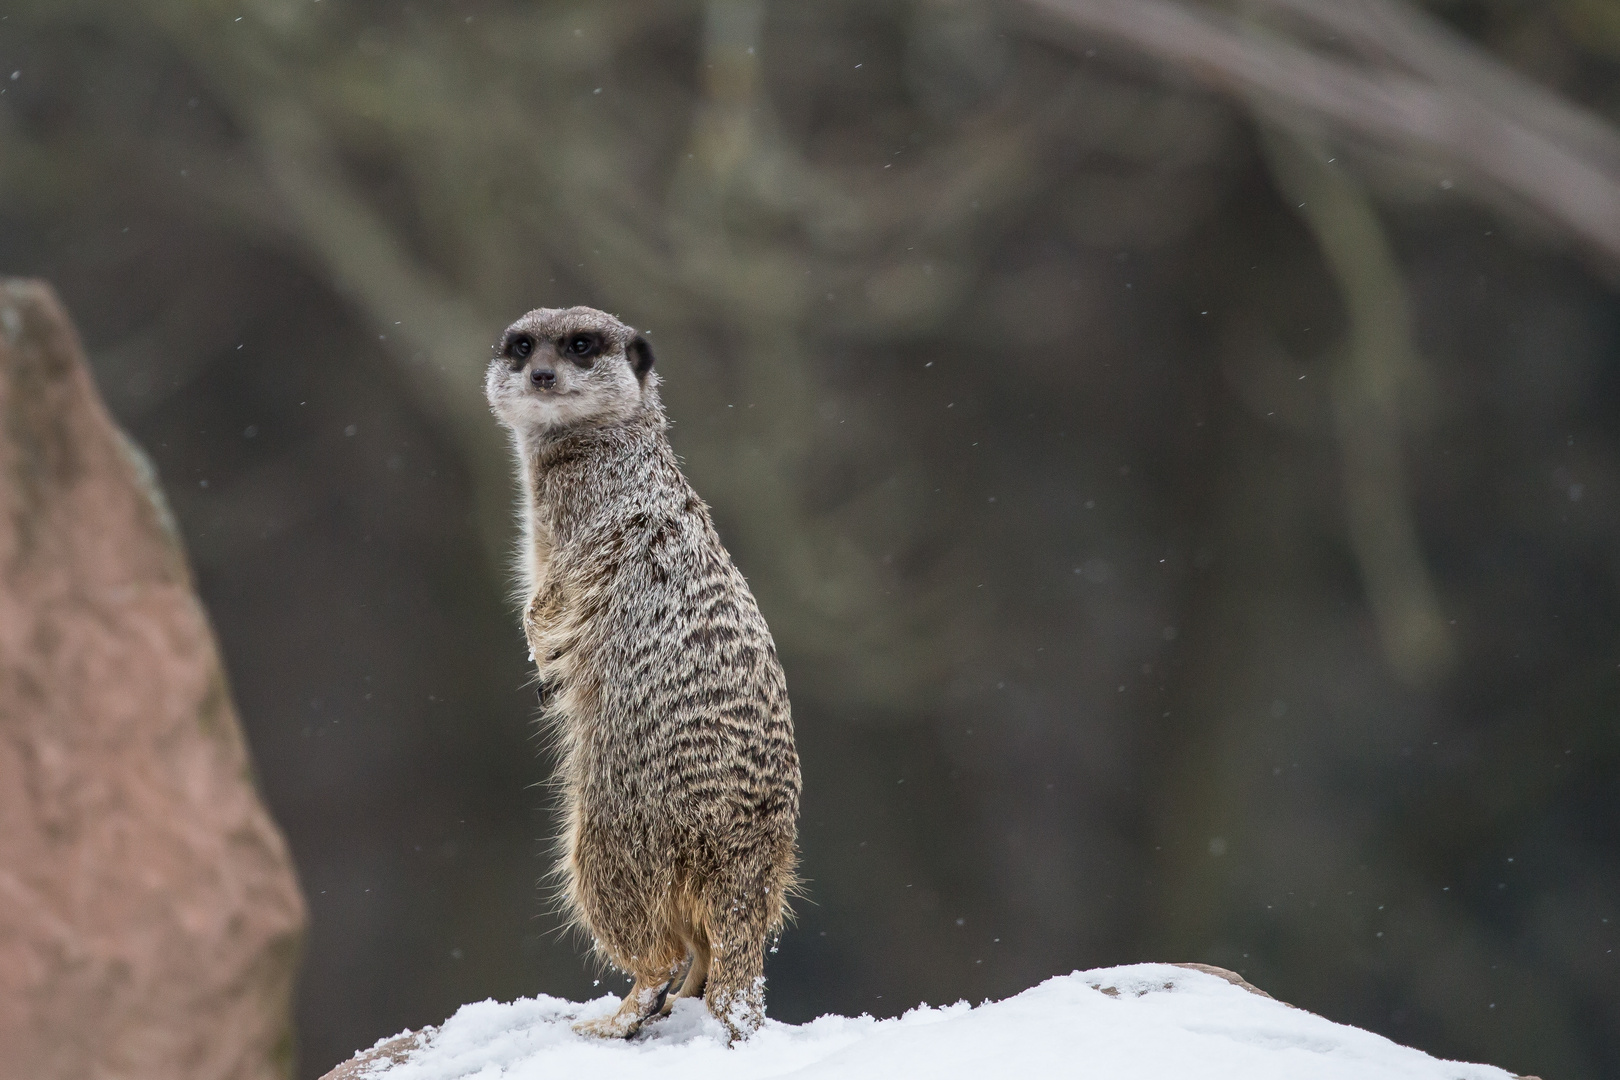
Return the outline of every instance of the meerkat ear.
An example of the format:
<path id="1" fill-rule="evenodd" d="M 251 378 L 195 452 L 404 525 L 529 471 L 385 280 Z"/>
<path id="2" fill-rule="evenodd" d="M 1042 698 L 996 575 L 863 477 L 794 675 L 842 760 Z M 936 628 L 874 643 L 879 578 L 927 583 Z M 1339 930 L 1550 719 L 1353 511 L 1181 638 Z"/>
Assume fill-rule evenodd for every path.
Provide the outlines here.
<path id="1" fill-rule="evenodd" d="M 654 365 L 654 356 L 649 344 L 642 335 L 637 334 L 626 347 L 626 352 L 631 364 L 633 372 L 639 380 L 644 378 Z"/>

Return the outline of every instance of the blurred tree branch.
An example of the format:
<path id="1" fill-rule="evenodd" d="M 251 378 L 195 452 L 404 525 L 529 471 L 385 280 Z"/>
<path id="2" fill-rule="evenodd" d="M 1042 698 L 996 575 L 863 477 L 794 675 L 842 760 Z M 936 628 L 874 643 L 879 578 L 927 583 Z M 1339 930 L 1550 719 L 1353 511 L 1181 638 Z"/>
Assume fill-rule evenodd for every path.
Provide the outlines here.
<path id="1" fill-rule="evenodd" d="M 682 386 L 709 400 L 742 398 L 758 407 L 723 438 L 693 444 L 713 493 L 765 565 L 764 585 L 794 599 L 776 618 L 795 651 L 862 658 L 861 692 L 894 703 L 941 684 L 952 663 L 949 571 L 896 609 L 879 586 L 893 538 L 927 531 L 920 506 L 857 486 L 833 509 L 808 506 L 798 474 L 825 449 L 818 352 L 840 334 L 896 344 L 925 337 L 963 300 L 996 215 L 1059 193 L 1047 155 L 1066 138 L 1164 175 L 1168 161 L 1197 162 L 1197 124 L 1124 89 L 1102 96 L 1082 72 L 1046 79 L 1022 67 L 1016 91 L 995 95 L 883 171 L 817 154 L 783 126 L 768 75 L 792 64 L 771 54 L 761 0 L 602 4 L 576 8 L 494 8 L 454 33 L 415 33 L 408 19 L 381 30 L 331 6 L 259 0 L 242 9 L 150 0 L 115 17 L 129 29 L 159 27 L 227 109 L 246 153 L 196 155 L 193 184 L 242 232 L 302 251 L 386 340 L 413 397 L 463 448 L 492 569 L 511 538 L 508 455 L 484 409 L 477 376 L 495 329 L 525 305 L 576 298 L 534 296 L 536 284 L 566 266 L 571 288 L 631 304 L 627 313 L 682 362 Z M 1223 89 L 1279 125 L 1307 122 L 1472 166 L 1606 252 L 1620 255 L 1620 142 L 1606 125 L 1506 69 L 1410 8 L 1384 0 L 1256 0 L 1244 9 L 1272 17 L 1264 32 L 1226 11 L 1156 0 L 1023 0 L 1052 25 L 1121 40 Z M 631 103 L 614 98 L 614 64 L 642 38 L 697 24 L 696 67 L 669 73 L 668 92 Z M 750 362 L 730 367 L 709 343 L 716 318 L 733 329 Z M 37 19 L 108 18 L 97 3 L 34 6 Z M 1096 212 L 1090 188 L 1069 199 L 1130 243 L 1121 215 Z M 911 33 L 967 11 L 920 4 Z M 1193 212 L 1157 197 L 1154 224 Z M 870 542 L 854 542 L 853 519 L 880 519 Z M 399 186 L 385 199 L 368 182 L 367 167 Z M 27 166 L 32 185 L 46 197 L 51 188 Z M 1134 199 L 1155 198 L 1126 175 Z M 39 157 L 15 131 L 6 142 Z M 969 45 L 995 39 L 988 22 Z M 1335 56 L 1311 44 L 1333 36 Z"/>
<path id="2" fill-rule="evenodd" d="M 1461 89 L 1516 122 L 1575 151 L 1611 175 L 1620 175 L 1620 133 L 1606 120 L 1578 106 L 1490 56 L 1434 18 L 1400 0 L 1244 0 L 1253 15 L 1292 16 L 1307 29 L 1331 36 L 1335 45 L 1353 47 L 1364 60 L 1376 66 L 1404 71 L 1438 85 Z"/>
<path id="3" fill-rule="evenodd" d="M 1333 421 L 1340 449 L 1348 533 L 1389 664 L 1403 682 L 1428 686 L 1448 671 L 1456 655 L 1418 539 L 1403 463 L 1400 389 L 1412 383 L 1419 359 L 1411 339 L 1411 314 L 1400 269 L 1368 196 L 1316 140 L 1284 131 L 1264 130 L 1261 140 L 1273 175 L 1310 229 L 1339 287 L 1350 321 L 1332 388 Z"/>
<path id="4" fill-rule="evenodd" d="M 1214 87 L 1254 101 L 1283 120 L 1307 118 L 1345 134 L 1423 152 L 1438 161 L 1470 169 L 1556 221 L 1582 241 L 1602 251 L 1610 261 L 1620 260 L 1620 181 L 1616 137 L 1608 126 L 1460 43 L 1412 9 L 1379 0 L 1314 3 L 1307 0 L 1262 0 L 1262 6 L 1309 19 L 1320 30 L 1343 33 L 1374 58 L 1394 58 L 1421 78 L 1389 66 L 1357 65 L 1326 55 L 1276 34 L 1258 32 L 1227 13 L 1163 0 L 1019 0 L 1065 42 L 1075 30 L 1117 40 Z"/>
<path id="5" fill-rule="evenodd" d="M 420 408 L 456 433 L 473 480 L 481 533 L 493 567 L 502 567 L 510 546 L 511 496 L 504 441 L 490 422 L 480 379 L 469 377 L 488 345 L 490 319 L 481 317 L 451 284 L 439 280 L 404 251 L 393 234 L 331 166 L 332 155 L 314 118 L 292 101 L 262 103 L 253 116 L 267 174 L 296 223 L 297 232 L 325 266 L 334 286 L 398 341 L 389 352 L 398 359 Z"/>
<path id="6" fill-rule="evenodd" d="M 1350 321 L 1343 360 L 1332 387 L 1333 411 L 1344 476 L 1345 511 L 1350 538 L 1390 666 L 1407 683 L 1428 684 L 1448 669 L 1456 654 L 1420 549 L 1402 463 L 1399 390 L 1417 363 L 1402 275 L 1369 199 L 1342 167 L 1336 169 L 1314 133 L 1323 128 L 1347 136 L 1416 149 L 1438 162 L 1468 167 L 1557 221 L 1612 262 L 1620 259 L 1620 137 L 1611 126 L 1486 56 L 1414 8 L 1387 0 L 1246 0 L 1248 18 L 1162 0 L 1022 0 L 1025 6 L 1066 27 L 1114 38 L 1249 102 L 1269 126 L 1261 139 L 1273 176 L 1312 231 L 1340 289 Z M 1360 56 L 1359 66 L 1283 36 L 1288 24 Z"/>

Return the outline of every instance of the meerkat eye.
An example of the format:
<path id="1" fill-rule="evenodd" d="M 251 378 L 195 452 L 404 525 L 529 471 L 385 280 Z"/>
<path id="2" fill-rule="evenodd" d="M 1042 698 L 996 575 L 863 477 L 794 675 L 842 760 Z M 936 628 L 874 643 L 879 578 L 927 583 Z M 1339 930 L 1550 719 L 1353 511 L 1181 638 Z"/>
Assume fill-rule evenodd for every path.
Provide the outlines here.
<path id="1" fill-rule="evenodd" d="M 526 334 L 521 334 L 514 337 L 509 341 L 506 351 L 508 355 L 515 359 L 522 360 L 527 358 L 532 354 L 535 343 L 533 338 Z"/>
<path id="2" fill-rule="evenodd" d="M 564 352 L 571 358 L 577 360 L 587 360 L 597 355 L 601 348 L 601 340 L 597 335 L 588 333 L 579 333 L 570 336 L 564 340 Z"/>

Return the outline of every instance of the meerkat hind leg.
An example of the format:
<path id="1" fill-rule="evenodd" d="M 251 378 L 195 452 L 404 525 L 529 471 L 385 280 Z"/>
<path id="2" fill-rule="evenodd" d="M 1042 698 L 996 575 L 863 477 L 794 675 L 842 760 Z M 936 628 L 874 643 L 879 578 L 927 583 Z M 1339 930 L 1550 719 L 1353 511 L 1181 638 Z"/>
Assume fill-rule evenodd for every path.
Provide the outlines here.
<path id="1" fill-rule="evenodd" d="M 732 1043 L 749 1036 L 763 1024 L 764 1016 L 763 945 L 765 935 L 764 914 L 759 905 L 739 902 L 749 893 L 738 889 L 738 900 L 718 906 L 710 912 L 710 966 L 703 995 L 709 1010 L 727 1029 Z"/>
<path id="2" fill-rule="evenodd" d="M 655 1015 L 660 1015 L 676 977 L 674 973 L 651 977 L 638 976 L 629 992 L 614 1013 L 591 1020 L 583 1020 L 571 1025 L 574 1031 L 581 1034 L 603 1038 L 627 1038 L 635 1034 L 647 1019 Z"/>
<path id="3" fill-rule="evenodd" d="M 682 972 L 684 978 L 676 977 L 681 986 L 665 1000 L 661 1009 L 662 1015 L 668 1015 L 673 1008 L 675 1000 L 682 998 L 691 998 L 704 996 L 709 964 L 709 951 L 706 941 L 700 940 L 691 942 L 689 959 Z"/>

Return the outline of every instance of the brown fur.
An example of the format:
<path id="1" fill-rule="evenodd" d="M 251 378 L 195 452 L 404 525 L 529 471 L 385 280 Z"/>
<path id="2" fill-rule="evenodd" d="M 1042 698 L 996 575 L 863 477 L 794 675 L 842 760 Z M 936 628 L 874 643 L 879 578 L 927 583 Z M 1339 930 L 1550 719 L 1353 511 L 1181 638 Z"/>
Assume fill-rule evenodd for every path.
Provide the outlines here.
<path id="1" fill-rule="evenodd" d="M 533 310 L 507 329 L 485 385 L 495 415 L 512 430 L 524 492 L 524 628 L 548 699 L 546 717 L 556 737 L 564 819 L 558 872 L 567 913 L 609 963 L 633 977 L 634 985 L 615 1015 L 576 1027 L 601 1036 L 628 1036 L 673 996 L 703 996 L 734 1039 L 756 1030 L 763 1018 L 763 957 L 766 939 L 780 931 L 796 881 L 796 824 L 800 779 L 785 681 L 767 625 L 668 444 L 650 349 L 630 328 L 598 310 L 575 308 Z M 594 341 L 595 356 L 574 356 L 569 346 Z"/>

